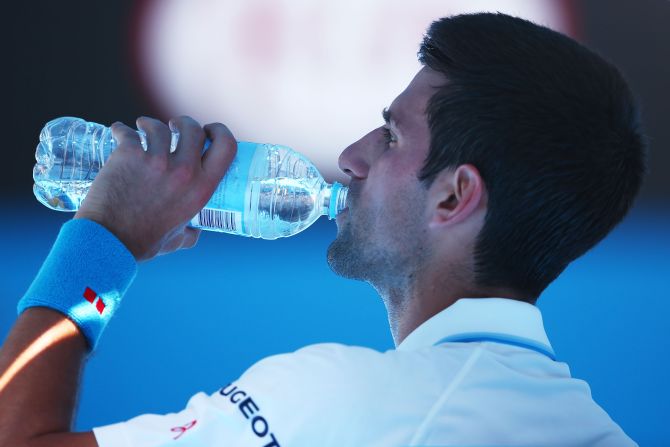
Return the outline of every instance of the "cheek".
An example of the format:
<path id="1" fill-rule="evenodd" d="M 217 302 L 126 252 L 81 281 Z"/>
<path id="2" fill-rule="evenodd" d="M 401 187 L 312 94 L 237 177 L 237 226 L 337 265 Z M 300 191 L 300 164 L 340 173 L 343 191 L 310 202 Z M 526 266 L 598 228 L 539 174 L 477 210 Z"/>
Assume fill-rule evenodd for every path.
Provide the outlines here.
<path id="1" fill-rule="evenodd" d="M 361 199 L 370 210 L 382 215 L 386 213 L 395 213 L 407 206 L 407 200 L 412 200 L 411 196 L 419 185 L 417 177 L 417 173 L 421 166 L 416 165 L 419 160 L 415 157 L 401 156 L 391 148 L 381 155 L 370 168 Z"/>
<path id="2" fill-rule="evenodd" d="M 377 191 L 377 196 L 373 198 L 378 215 L 387 222 L 403 221 L 407 216 L 408 212 L 416 206 L 414 202 L 417 198 L 414 189 L 413 182 L 408 173 L 399 173 L 396 171 L 387 176 L 385 181 Z"/>
<path id="3" fill-rule="evenodd" d="M 394 194 L 400 194 L 407 189 L 407 185 L 411 185 L 417 181 L 417 173 L 420 167 L 415 166 L 416 161 L 410 157 L 394 157 L 382 166 L 379 174 L 384 179 L 383 182 L 389 191 L 395 191 Z"/>
<path id="4" fill-rule="evenodd" d="M 407 150 L 398 148 L 388 148 L 376 159 L 369 172 L 369 177 L 382 178 L 386 179 L 390 178 L 407 177 L 415 168 L 416 161 Z"/>

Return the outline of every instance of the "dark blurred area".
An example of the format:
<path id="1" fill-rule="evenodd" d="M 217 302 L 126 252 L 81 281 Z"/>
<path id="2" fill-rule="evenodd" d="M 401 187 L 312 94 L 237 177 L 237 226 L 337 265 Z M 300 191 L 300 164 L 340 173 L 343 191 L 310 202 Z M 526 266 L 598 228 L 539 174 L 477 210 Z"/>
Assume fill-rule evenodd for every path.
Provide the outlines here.
<path id="1" fill-rule="evenodd" d="M 1 195 L 23 202 L 33 200 L 31 172 L 40 129 L 50 119 L 67 115 L 84 117 L 88 120 L 108 124 L 118 120 L 132 125 L 137 116 L 148 115 L 166 118 L 153 106 L 140 85 L 134 53 L 134 18 L 144 2 L 127 0 L 95 3 L 81 1 L 41 2 L 30 1 L 11 2 L 11 8 L 6 9 L 3 42 L 8 55 L 4 66 L 9 75 L 5 83 L 5 99 L 3 109 L 5 166 L 13 165 L 3 170 Z M 665 171 L 670 165 L 670 127 L 667 122 L 667 105 L 670 100 L 670 2 L 663 0 L 617 1 L 590 0 L 570 2 L 576 17 L 575 31 L 581 41 L 613 62 L 622 70 L 641 103 L 645 128 L 651 142 L 650 173 L 639 200 L 657 205 L 668 201 L 670 194 L 670 178 Z"/>
<path id="2" fill-rule="evenodd" d="M 157 115 L 157 111 L 150 108 L 148 98 L 143 98 L 140 85 L 134 81 L 135 75 L 132 35 L 133 19 L 132 12 L 138 2 L 127 0 L 94 3 L 76 0 L 61 2 L 40 2 L 36 1 L 12 2 L 11 12 L 5 15 L 6 24 L 3 28 L 3 40 L 11 62 L 5 66 L 10 71 L 5 93 L 10 105 L 3 107 L 3 122 L 7 124 L 4 137 L 6 153 L 11 153 L 12 168 L 3 170 L 2 181 L 2 194 L 16 198 L 22 203 L 33 200 L 31 171 L 40 130 L 47 121 L 60 116 L 77 116 L 108 125 L 115 121 L 122 121 L 133 126 L 138 115 Z"/>

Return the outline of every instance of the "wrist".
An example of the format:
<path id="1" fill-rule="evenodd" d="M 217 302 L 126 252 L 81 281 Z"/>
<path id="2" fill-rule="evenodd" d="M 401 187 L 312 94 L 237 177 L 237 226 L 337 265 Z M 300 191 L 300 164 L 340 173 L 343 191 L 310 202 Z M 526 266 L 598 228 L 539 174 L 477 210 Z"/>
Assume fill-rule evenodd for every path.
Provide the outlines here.
<path id="1" fill-rule="evenodd" d="M 102 225 L 92 220 L 80 218 L 71 220 L 64 224 L 50 252 L 35 279 L 24 296 L 19 302 L 18 309 L 19 313 L 30 307 L 47 307 L 65 314 L 77 325 L 85 336 L 91 349 L 95 347 L 102 332 L 119 306 L 122 298 L 135 276 L 137 268 L 137 264 L 132 254 L 119 239 Z"/>
<path id="2" fill-rule="evenodd" d="M 127 234 L 118 229 L 102 216 L 96 214 L 92 214 L 90 211 L 84 212 L 80 210 L 75 213 L 73 220 L 84 219 L 92 221 L 103 227 L 117 239 L 131 254 L 137 262 L 141 261 L 141 253 L 143 252 L 143 248 L 141 247 L 132 240 L 132 234 Z"/>

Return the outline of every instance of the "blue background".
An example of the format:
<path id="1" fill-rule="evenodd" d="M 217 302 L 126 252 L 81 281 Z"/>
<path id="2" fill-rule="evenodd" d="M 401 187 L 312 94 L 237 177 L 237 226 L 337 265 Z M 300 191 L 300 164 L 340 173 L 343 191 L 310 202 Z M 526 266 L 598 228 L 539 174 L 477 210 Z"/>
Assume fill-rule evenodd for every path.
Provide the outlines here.
<path id="1" fill-rule="evenodd" d="M 139 265 L 138 275 L 86 369 L 76 427 L 83 430 L 148 413 L 166 413 L 182 409 L 189 397 L 199 391 L 211 392 L 237 378 L 247 368 L 265 356 L 294 350 L 311 343 L 332 342 L 361 345 L 384 351 L 393 347 L 383 304 L 370 285 L 337 277 L 327 266 L 325 253 L 336 232 L 335 222 L 322 218 L 314 226 L 291 238 L 266 241 L 204 231 L 198 245 Z M 669 375 L 668 287 L 670 283 L 670 237 L 668 233 L 670 214 L 666 208 L 639 206 L 600 245 L 572 264 L 538 301 L 548 334 L 559 360 L 569 365 L 573 376 L 589 382 L 594 398 L 624 430 L 641 445 L 663 445 L 662 440 L 670 440 L 668 379 Z M 15 318 L 15 303 L 28 287 L 64 221 L 72 216 L 48 210 L 36 203 L 9 203 L 0 222 L 1 266 L 0 336 L 4 338 Z"/>

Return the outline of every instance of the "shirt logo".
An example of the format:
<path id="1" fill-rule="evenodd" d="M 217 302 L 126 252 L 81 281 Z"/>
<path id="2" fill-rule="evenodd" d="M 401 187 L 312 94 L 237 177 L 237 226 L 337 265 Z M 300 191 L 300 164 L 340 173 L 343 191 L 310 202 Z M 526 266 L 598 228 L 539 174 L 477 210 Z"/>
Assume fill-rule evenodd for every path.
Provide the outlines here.
<path id="1" fill-rule="evenodd" d="M 192 420 L 192 421 L 182 426 L 179 426 L 171 428 L 172 433 L 173 432 L 177 432 L 179 434 L 172 439 L 176 440 L 180 437 L 188 430 L 195 426 L 197 422 L 197 420 Z"/>
<path id="2" fill-rule="evenodd" d="M 95 291 L 88 287 L 86 287 L 83 295 L 86 300 L 90 303 L 95 305 L 95 307 L 99 314 L 102 314 L 106 306 L 101 298 L 97 294 Z"/>
<path id="3" fill-rule="evenodd" d="M 264 442 L 263 447 L 281 447 L 274 434 L 270 430 L 268 422 L 264 417 L 259 414 L 260 409 L 253 399 L 247 393 L 231 383 L 219 391 L 219 394 L 238 407 L 243 416 L 250 421 L 251 429 L 255 435 Z"/>

